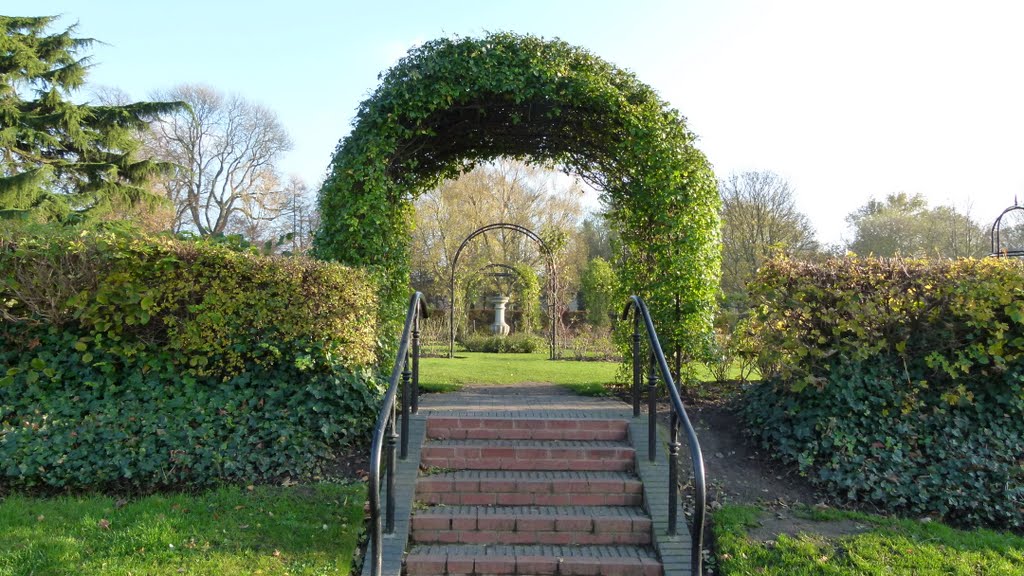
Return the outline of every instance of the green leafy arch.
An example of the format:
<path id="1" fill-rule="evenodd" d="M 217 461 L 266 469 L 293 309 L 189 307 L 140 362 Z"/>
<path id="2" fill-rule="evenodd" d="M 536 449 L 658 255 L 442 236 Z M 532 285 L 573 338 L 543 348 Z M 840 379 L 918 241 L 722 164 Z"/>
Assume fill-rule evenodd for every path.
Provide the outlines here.
<path id="1" fill-rule="evenodd" d="M 481 38 L 442 38 L 415 48 L 383 75 L 378 89 L 359 106 L 352 133 L 340 142 L 319 196 L 322 223 L 314 244 L 319 257 L 374 268 L 383 280 L 381 320 L 400 319 L 408 284 L 408 244 L 415 198 L 423 191 L 482 162 L 503 156 L 560 166 L 600 189 L 610 222 L 621 235 L 616 267 L 624 290 L 642 295 L 656 314 L 663 343 L 689 357 L 699 353 L 710 330 L 719 271 L 718 198 L 715 176 L 681 115 L 632 74 L 563 41 L 498 32 Z"/>

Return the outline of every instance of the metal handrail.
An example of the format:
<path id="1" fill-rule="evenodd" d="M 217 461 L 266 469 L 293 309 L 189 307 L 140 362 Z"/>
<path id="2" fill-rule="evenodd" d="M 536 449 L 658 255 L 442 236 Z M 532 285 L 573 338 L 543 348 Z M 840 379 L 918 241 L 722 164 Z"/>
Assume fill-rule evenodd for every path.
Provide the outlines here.
<path id="1" fill-rule="evenodd" d="M 386 469 L 387 491 L 385 529 L 388 534 L 394 533 L 396 448 L 399 435 L 395 430 L 395 421 L 397 417 L 396 403 L 400 380 L 402 393 L 401 412 L 401 459 L 406 459 L 408 448 L 410 409 L 412 413 L 418 412 L 419 379 L 419 321 L 428 317 L 423 294 L 415 291 L 410 300 L 395 362 L 375 427 L 370 455 L 369 500 L 370 518 L 371 576 L 380 576 L 382 568 L 382 550 L 383 538 L 380 509 L 381 464 L 383 444 L 387 433 L 388 456 Z"/>
<path id="2" fill-rule="evenodd" d="M 627 320 L 631 310 L 635 310 L 634 316 L 633 349 L 633 407 L 634 417 L 640 416 L 640 390 L 641 374 L 640 345 L 641 341 L 640 324 L 642 319 L 650 346 L 648 380 L 649 424 L 649 460 L 654 461 L 656 457 L 656 434 L 657 416 L 656 391 L 658 371 L 667 386 L 671 403 L 669 451 L 669 476 L 668 535 L 674 535 L 677 531 L 678 486 L 678 428 L 681 421 L 687 434 L 693 468 L 695 489 L 693 522 L 691 532 L 692 539 L 691 566 L 694 576 L 702 574 L 703 547 L 703 536 L 706 502 L 706 494 L 704 462 L 696 433 L 688 417 L 665 357 L 648 309 L 642 298 L 632 295 L 623 312 L 622 319 Z"/>

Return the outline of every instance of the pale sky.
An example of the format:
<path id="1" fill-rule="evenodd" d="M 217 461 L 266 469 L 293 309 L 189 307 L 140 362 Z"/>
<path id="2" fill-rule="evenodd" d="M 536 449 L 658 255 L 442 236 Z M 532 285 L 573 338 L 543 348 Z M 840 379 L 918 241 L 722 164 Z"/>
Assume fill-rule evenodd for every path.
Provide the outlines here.
<path id="1" fill-rule="evenodd" d="M 296 144 L 282 166 L 314 186 L 322 179 L 336 145 L 349 131 L 356 108 L 377 86 L 377 77 L 415 44 L 444 35 L 478 36 L 490 31 L 510 31 L 564 39 L 634 73 L 684 115 L 720 178 L 739 170 L 774 170 L 795 187 L 797 206 L 811 218 L 822 241 L 830 244 L 848 236 L 844 217 L 869 199 L 900 191 L 924 194 L 931 203 L 971 209 L 972 216 L 986 226 L 1018 196 L 1024 199 L 1024 3 L 1015 0 L 929 1 L 892 0 L 824 1 L 686 0 L 465 2 L 225 1 L 6 0 L 0 12 L 10 15 L 64 14 L 61 24 L 80 23 L 79 33 L 107 43 L 95 48 L 90 84 L 119 87 L 138 100 L 180 83 L 203 83 L 266 105 L 277 113 Z"/>

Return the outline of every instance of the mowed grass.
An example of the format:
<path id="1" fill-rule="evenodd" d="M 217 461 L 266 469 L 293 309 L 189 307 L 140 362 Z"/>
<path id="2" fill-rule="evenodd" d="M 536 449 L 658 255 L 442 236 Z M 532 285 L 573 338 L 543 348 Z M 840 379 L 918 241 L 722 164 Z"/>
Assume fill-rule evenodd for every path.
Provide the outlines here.
<path id="1" fill-rule="evenodd" d="M 194 495 L 179 494 L 149 496 L 126 502 L 103 496 L 39 498 L 9 496 L 0 501 L 0 575 L 253 575 L 348 575 L 362 527 L 366 489 L 364 484 L 320 484 L 285 487 L 259 486 L 253 488 L 225 487 Z"/>
<path id="2" fill-rule="evenodd" d="M 455 358 L 421 358 L 420 363 L 420 387 L 425 392 L 443 392 L 455 390 L 467 384 L 511 384 L 523 382 L 543 382 L 568 386 L 582 393 L 596 395 L 605 393 L 605 384 L 613 383 L 620 364 L 616 362 L 549 360 L 547 351 L 524 354 L 513 354 L 457 352 Z"/>
<path id="3" fill-rule="evenodd" d="M 526 354 L 498 353 L 481 353 L 460 351 L 455 354 L 456 358 L 420 358 L 420 387 L 424 392 L 447 392 L 456 390 L 467 384 L 512 384 L 522 382 L 543 382 L 566 386 L 583 395 L 597 396 L 609 394 L 608 386 L 615 383 L 623 365 L 619 362 L 597 361 L 549 360 L 547 351 Z M 714 378 L 704 366 L 697 364 L 693 366 L 695 377 L 702 383 L 714 382 Z M 738 369 L 732 369 L 732 376 L 738 375 Z M 632 378 L 631 373 L 623 378 Z"/>
<path id="4" fill-rule="evenodd" d="M 754 506 L 726 506 L 714 514 L 714 531 L 717 550 L 716 562 L 721 576 L 758 575 L 798 576 L 809 575 L 852 576 L 857 575 L 998 575 L 1003 576 L 1024 575 L 1024 537 L 986 530 L 958 530 L 937 522 L 887 518 L 860 513 L 836 511 L 808 511 L 802 516 L 815 521 L 853 521 L 864 527 L 865 532 L 831 538 L 813 534 L 803 534 L 793 537 L 780 534 L 773 543 L 756 542 L 747 537 L 747 530 L 756 525 L 764 513 Z"/>

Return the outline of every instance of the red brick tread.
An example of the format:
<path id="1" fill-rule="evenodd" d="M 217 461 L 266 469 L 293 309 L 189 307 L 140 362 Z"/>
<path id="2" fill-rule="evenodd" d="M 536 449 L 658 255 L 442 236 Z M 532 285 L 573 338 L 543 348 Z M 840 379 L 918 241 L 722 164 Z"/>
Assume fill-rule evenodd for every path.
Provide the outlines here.
<path id="1" fill-rule="evenodd" d="M 643 484 L 634 473 L 615 471 L 517 471 L 495 470 L 464 470 L 420 476 L 417 480 L 416 500 L 429 504 L 464 505 L 537 505 L 565 506 L 569 505 L 606 506 L 640 506 L 643 502 Z"/>
<path id="2" fill-rule="evenodd" d="M 424 443 L 421 453 L 420 467 L 429 468 L 471 469 L 482 470 L 566 470 L 571 471 L 632 470 L 634 466 L 635 450 L 624 443 L 607 441 L 582 441 L 560 440 L 550 441 L 520 440 L 435 440 Z"/>
<path id="3" fill-rule="evenodd" d="M 598 419 L 578 420 L 562 419 L 447 417 L 432 416 L 427 421 L 427 437 L 437 439 L 489 439 L 538 440 L 623 440 L 627 438 L 628 422 L 620 419 Z"/>
<path id="4" fill-rule="evenodd" d="M 650 547 L 580 546 L 541 546 L 535 545 L 493 546 L 453 544 L 449 545 L 417 545 L 412 548 L 406 558 L 406 572 L 409 576 L 430 575 L 468 576 L 505 575 L 656 576 L 663 576 L 662 567 Z"/>

